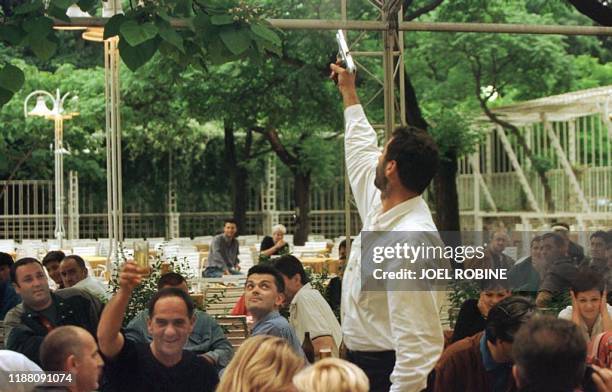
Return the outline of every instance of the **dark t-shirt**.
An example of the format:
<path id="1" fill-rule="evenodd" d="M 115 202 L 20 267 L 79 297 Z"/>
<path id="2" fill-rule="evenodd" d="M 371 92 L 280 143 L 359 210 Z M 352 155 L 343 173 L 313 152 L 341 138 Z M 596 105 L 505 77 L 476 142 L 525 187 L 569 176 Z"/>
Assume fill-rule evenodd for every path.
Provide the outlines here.
<path id="1" fill-rule="evenodd" d="M 269 236 L 265 236 L 262 241 L 260 247 L 260 251 L 264 251 L 269 249 L 273 247 L 275 244 L 273 238 Z M 282 253 L 285 253 L 288 249 L 289 245 L 287 242 L 284 246 L 274 252 L 273 255 L 278 255 Z"/>
<path id="2" fill-rule="evenodd" d="M 126 339 L 122 350 L 113 361 L 107 361 L 105 368 L 105 383 L 103 391 L 126 392 L 214 392 L 219 380 L 216 370 L 203 359 L 188 351 L 183 350 L 183 357 L 179 363 L 171 367 L 166 367 L 153 356 L 149 344 L 139 343 Z"/>
<path id="3" fill-rule="evenodd" d="M 478 299 L 468 299 L 463 304 L 458 315 L 455 326 L 452 339 L 453 343 L 459 340 L 475 335 L 475 334 L 484 330 L 486 326 L 486 321 L 478 309 Z"/>

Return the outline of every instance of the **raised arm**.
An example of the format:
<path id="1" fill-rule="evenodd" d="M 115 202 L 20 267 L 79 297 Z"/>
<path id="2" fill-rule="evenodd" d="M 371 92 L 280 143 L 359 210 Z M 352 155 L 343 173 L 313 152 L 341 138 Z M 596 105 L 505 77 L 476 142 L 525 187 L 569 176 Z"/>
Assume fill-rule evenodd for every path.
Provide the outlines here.
<path id="1" fill-rule="evenodd" d="M 120 288 L 105 307 L 100 318 L 97 334 L 100 351 L 108 358 L 111 359 L 117 356 L 123 347 L 125 338 L 120 331 L 129 300 L 134 289 L 142 281 L 142 275 L 145 271 L 132 262 L 126 262 L 120 274 L 119 280 Z"/>

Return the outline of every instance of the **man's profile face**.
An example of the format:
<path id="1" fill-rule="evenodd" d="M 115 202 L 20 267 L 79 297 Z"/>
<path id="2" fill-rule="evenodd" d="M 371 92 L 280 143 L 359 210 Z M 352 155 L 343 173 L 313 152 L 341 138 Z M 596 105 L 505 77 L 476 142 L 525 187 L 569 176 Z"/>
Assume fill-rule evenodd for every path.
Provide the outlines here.
<path id="1" fill-rule="evenodd" d="M 542 256 L 546 261 L 547 263 L 551 263 L 560 258 L 564 256 L 564 250 L 556 244 L 554 238 L 545 238 L 542 242 Z"/>
<path id="2" fill-rule="evenodd" d="M 47 263 L 45 267 L 46 268 L 49 275 L 53 280 L 56 284 L 60 285 L 63 284 L 60 271 L 60 262 L 58 261 L 52 261 Z"/>
<path id="3" fill-rule="evenodd" d="M 251 314 L 264 315 L 278 309 L 283 303 L 284 299 L 284 295 L 278 292 L 274 276 L 269 274 L 250 274 L 245 285 L 245 301 L 247 309 Z"/>
<path id="4" fill-rule="evenodd" d="M 99 379 L 102 373 L 104 363 L 101 356 L 96 342 L 92 336 L 88 333 L 81 332 L 79 338 L 81 342 L 80 352 L 75 357 L 75 364 L 74 369 L 69 369 L 75 373 L 75 378 L 76 386 L 79 391 L 93 391 L 99 389 Z"/>
<path id="5" fill-rule="evenodd" d="M 592 237 L 590 240 L 590 253 L 592 258 L 597 259 L 605 259 L 605 254 L 606 244 L 603 238 L 599 237 Z"/>
<path id="6" fill-rule="evenodd" d="M 160 298 L 154 306 L 154 310 L 148 321 L 148 332 L 152 337 L 155 351 L 167 356 L 174 356 L 181 353 L 185 344 L 193 329 L 195 318 L 189 318 L 187 306 L 182 298 L 174 296 Z"/>
<path id="7" fill-rule="evenodd" d="M 18 267 L 16 271 L 16 284 L 14 284 L 15 290 L 22 298 L 24 304 L 36 310 L 48 304 L 51 300 L 49 287 L 47 278 L 40 264 L 36 263 L 31 263 Z"/>
<path id="8" fill-rule="evenodd" d="M 64 286 L 65 288 L 71 287 L 87 277 L 87 270 L 79 266 L 76 260 L 70 258 L 66 258 L 61 262 L 60 267 L 60 272 Z"/>
<path id="9" fill-rule="evenodd" d="M 237 230 L 237 228 L 236 224 L 228 222 L 226 222 L 224 226 L 224 235 L 229 238 L 234 238 L 236 234 Z"/>

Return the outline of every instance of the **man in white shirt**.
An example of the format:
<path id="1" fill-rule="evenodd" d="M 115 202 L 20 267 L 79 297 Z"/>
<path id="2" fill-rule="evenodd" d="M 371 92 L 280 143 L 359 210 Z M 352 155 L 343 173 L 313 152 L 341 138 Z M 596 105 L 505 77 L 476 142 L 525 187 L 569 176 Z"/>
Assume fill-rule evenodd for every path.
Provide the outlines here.
<path id="1" fill-rule="evenodd" d="M 110 298 L 110 293 L 106 290 L 106 286 L 100 281 L 91 277 L 88 272 L 84 259 L 77 255 L 67 255 L 62 261 L 60 265 L 60 272 L 63 282 L 65 288 L 73 287 L 87 291 L 103 302 L 107 302 Z"/>
<path id="2" fill-rule="evenodd" d="M 327 348 L 331 350 L 335 357 L 338 357 L 338 349 L 342 341 L 342 334 L 340 325 L 331 308 L 319 291 L 312 287 L 307 278 L 302 263 L 295 257 L 291 255 L 285 255 L 276 260 L 274 266 L 281 274 L 285 283 L 285 289 L 284 293 L 289 307 L 290 316 L 289 321 L 302 345 L 307 331 L 310 335 L 316 356 L 322 349 Z"/>
<path id="3" fill-rule="evenodd" d="M 349 360 L 364 370 L 370 381 L 371 391 L 417 392 L 425 388 L 427 376 L 433 368 L 442 351 L 443 345 L 442 327 L 438 315 L 438 293 L 427 290 L 402 291 L 396 290 L 367 291 L 362 280 L 362 269 L 371 268 L 372 260 L 361 260 L 362 240 L 360 235 L 353 243 L 342 283 L 342 329 Z M 355 75 L 332 63 L 332 78 L 336 79 L 344 102 L 346 130 L 345 139 L 346 165 L 351 186 L 363 225 L 362 236 L 365 231 L 388 232 L 413 232 L 415 237 L 437 232 L 427 205 L 421 195 L 437 171 L 438 151 L 432 137 L 422 130 L 398 128 L 381 153 L 378 147 L 376 133 L 368 121 L 358 99 L 355 86 Z"/>

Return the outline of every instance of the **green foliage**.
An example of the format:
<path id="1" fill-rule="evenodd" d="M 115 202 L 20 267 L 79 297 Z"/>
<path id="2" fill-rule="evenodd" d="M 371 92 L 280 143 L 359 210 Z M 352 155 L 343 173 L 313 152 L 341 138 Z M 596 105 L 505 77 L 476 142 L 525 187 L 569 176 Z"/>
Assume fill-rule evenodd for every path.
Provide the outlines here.
<path id="1" fill-rule="evenodd" d="M 158 291 L 157 284 L 161 276 L 162 264 L 165 261 L 158 255 L 151 267 L 151 271 L 134 290 L 130 298 L 123 321 L 124 327 L 141 311 L 147 308 L 148 303 L 154 294 Z M 188 262 L 185 259 L 179 260 L 175 257 L 169 261 L 169 270 L 177 273 L 183 276 L 189 282 L 193 277 L 190 271 Z M 112 262 L 113 273 L 109 285 L 112 293 L 116 293 L 119 288 L 119 273 L 125 260 L 116 260 Z"/>
<path id="2" fill-rule="evenodd" d="M 459 310 L 464 302 L 469 299 L 474 299 L 479 297 L 480 288 L 476 282 L 472 281 L 453 280 L 449 284 L 449 301 L 451 305 L 452 312 L 449 311 L 449 321 L 451 325 L 454 325 Z"/>
<path id="3" fill-rule="evenodd" d="M 135 71 L 151 60 L 158 51 L 165 57 L 172 60 L 183 69 L 188 65 L 220 64 L 242 58 L 256 58 L 261 60 L 268 52 L 278 53 L 281 42 L 277 34 L 265 25 L 265 13 L 263 8 L 248 4 L 244 1 L 188 2 L 182 0 L 140 1 L 136 7 L 131 6 L 123 15 L 116 15 L 108 21 L 103 38 L 120 37 L 119 46 L 121 58 L 130 70 Z M 39 59 L 47 61 L 56 53 L 60 41 L 53 27 L 53 21 L 49 16 L 69 21 L 65 14 L 72 1 L 62 0 L 52 0 L 46 10 L 41 0 L 30 0 L 14 8 L 11 15 L 4 15 L 4 22 L 0 29 L 0 40 L 10 46 L 20 45 L 31 50 Z M 0 104 L 5 104 L 16 91 L 0 84 Z M 187 19 L 188 28 L 180 30 L 170 25 L 171 16 Z M 99 3 L 95 0 L 82 0 L 77 3 L 82 10 L 93 11 Z M 22 79 L 21 70 L 13 70 Z"/>

